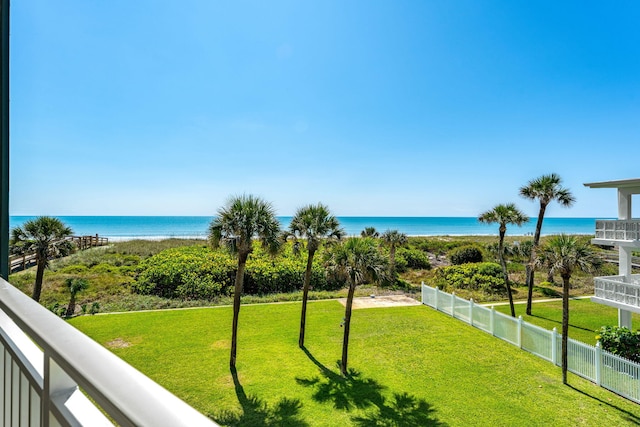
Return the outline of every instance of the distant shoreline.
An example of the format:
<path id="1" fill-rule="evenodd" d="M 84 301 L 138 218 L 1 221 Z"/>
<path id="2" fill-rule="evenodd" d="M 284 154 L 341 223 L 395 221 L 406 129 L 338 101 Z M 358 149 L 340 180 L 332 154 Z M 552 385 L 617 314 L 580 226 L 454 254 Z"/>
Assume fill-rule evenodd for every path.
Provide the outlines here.
<path id="1" fill-rule="evenodd" d="M 116 241 L 140 239 L 151 240 L 159 240 L 173 238 L 198 239 L 206 239 L 212 217 L 198 216 L 58 216 L 64 223 L 71 227 L 74 235 L 99 235 Z M 348 236 L 358 236 L 364 228 L 373 227 L 381 233 L 387 230 L 396 230 L 409 236 L 421 237 L 440 236 L 490 236 L 499 234 L 497 224 L 488 225 L 479 222 L 476 217 L 337 217 Z M 578 235 L 595 235 L 595 218 L 564 218 L 546 217 L 543 224 L 542 235 L 550 235 L 562 233 Z M 525 237 L 534 234 L 536 219 L 532 219 L 521 227 L 511 226 L 507 228 L 507 236 L 518 236 Z M 36 218 L 32 216 L 10 216 L 10 228 L 22 225 L 25 221 Z M 283 229 L 288 227 L 291 219 L 289 216 L 278 216 Z"/>

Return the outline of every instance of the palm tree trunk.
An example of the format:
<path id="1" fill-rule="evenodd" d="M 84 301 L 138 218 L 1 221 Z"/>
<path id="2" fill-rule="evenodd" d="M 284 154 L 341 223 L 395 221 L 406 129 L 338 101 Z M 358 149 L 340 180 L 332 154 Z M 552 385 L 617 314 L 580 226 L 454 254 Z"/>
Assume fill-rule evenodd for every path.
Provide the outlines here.
<path id="1" fill-rule="evenodd" d="M 506 226 L 503 230 L 502 226 L 499 231 L 500 232 L 499 245 L 499 259 L 500 263 L 503 273 L 503 277 L 505 281 L 510 307 L 512 317 L 515 317 L 515 311 L 512 294 L 506 263 L 504 257 L 504 238 L 506 231 Z"/>
<path id="2" fill-rule="evenodd" d="M 69 317 L 73 316 L 73 315 L 75 311 L 76 301 L 76 297 L 75 293 L 71 293 L 71 296 L 70 301 L 67 308 L 66 316 Z"/>
<path id="3" fill-rule="evenodd" d="M 395 259 L 396 249 L 394 245 L 391 245 L 390 250 L 390 263 L 389 280 L 392 281 L 392 285 L 396 284 L 395 283 L 396 276 L 395 271 L 396 273 L 395 263 Z"/>
<path id="4" fill-rule="evenodd" d="M 234 294 L 233 311 L 232 332 L 230 359 L 230 368 L 235 370 L 236 361 L 237 339 L 237 334 L 240 305 L 240 300 L 243 287 L 244 273 L 247 257 L 248 259 L 248 253 L 241 252 L 238 256 L 238 266 L 236 274 L 235 283 Z"/>
<path id="5" fill-rule="evenodd" d="M 563 281 L 563 305 L 562 328 L 562 345 L 561 354 L 562 376 L 563 384 L 567 385 L 568 356 L 567 358 L 568 348 L 568 338 L 569 316 L 569 286 L 570 276 L 562 275 Z"/>
<path id="6" fill-rule="evenodd" d="M 526 267 L 526 280 L 528 289 L 527 302 L 526 314 L 531 316 L 532 298 L 534 279 L 534 264 L 536 256 L 536 249 L 539 243 L 542 225 L 547 205 L 541 202 L 534 236 L 533 245 L 531 251 L 529 263 Z"/>
<path id="7" fill-rule="evenodd" d="M 312 269 L 312 265 L 313 259 L 315 252 L 314 250 L 309 250 L 304 280 L 303 292 L 302 305 L 300 326 L 299 339 L 299 347 L 304 348 L 305 329 L 306 321 L 306 317 L 307 301 L 310 284 Z"/>
<path id="8" fill-rule="evenodd" d="M 35 279 L 33 292 L 32 299 L 38 303 L 41 295 L 44 273 L 47 259 L 38 254 L 37 261 L 36 260 L 37 266 L 36 277 Z"/>
<path id="9" fill-rule="evenodd" d="M 352 304 L 355 291 L 355 284 L 354 280 L 350 280 L 345 312 L 344 329 L 343 344 L 341 366 L 341 374 L 345 377 L 347 374 L 348 348 L 349 341 L 350 323 L 352 309 Z"/>

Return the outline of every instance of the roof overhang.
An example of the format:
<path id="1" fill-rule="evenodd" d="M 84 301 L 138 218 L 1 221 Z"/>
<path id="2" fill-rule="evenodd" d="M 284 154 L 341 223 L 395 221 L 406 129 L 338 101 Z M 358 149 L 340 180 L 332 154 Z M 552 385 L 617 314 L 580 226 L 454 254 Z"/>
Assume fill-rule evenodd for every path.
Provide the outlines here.
<path id="1" fill-rule="evenodd" d="M 625 189 L 629 191 L 634 194 L 640 194 L 640 177 L 635 179 L 615 180 L 611 181 L 607 181 L 588 183 L 584 183 L 584 186 L 592 188 L 610 188 Z"/>

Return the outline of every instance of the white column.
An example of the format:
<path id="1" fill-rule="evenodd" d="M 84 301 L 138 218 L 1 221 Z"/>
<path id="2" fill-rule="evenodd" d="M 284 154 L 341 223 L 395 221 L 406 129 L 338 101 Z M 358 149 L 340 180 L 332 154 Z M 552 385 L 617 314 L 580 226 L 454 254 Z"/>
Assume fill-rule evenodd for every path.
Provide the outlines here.
<path id="1" fill-rule="evenodd" d="M 632 255 L 632 248 L 626 247 L 619 247 L 619 275 L 630 277 L 631 273 Z M 631 312 L 623 309 L 618 309 L 618 326 L 622 327 L 626 327 L 631 330 L 632 326 L 632 321 Z"/>
<path id="2" fill-rule="evenodd" d="M 628 277 L 631 275 L 632 259 L 632 248 L 619 246 L 619 275 L 623 275 Z"/>
<path id="3" fill-rule="evenodd" d="M 618 220 L 630 220 L 632 217 L 632 195 L 629 190 L 618 188 Z"/>
<path id="4" fill-rule="evenodd" d="M 630 331 L 632 328 L 632 312 L 626 310 L 618 309 L 618 326 L 621 327 L 625 327 L 629 329 Z"/>
<path id="5" fill-rule="evenodd" d="M 628 220 L 632 219 L 632 194 L 629 190 L 618 188 L 618 220 Z M 619 275 L 623 275 L 628 277 L 631 275 L 632 253 L 631 248 L 619 246 Z M 623 309 L 618 309 L 618 325 L 621 327 L 626 327 L 631 330 L 632 328 L 631 312 Z"/>

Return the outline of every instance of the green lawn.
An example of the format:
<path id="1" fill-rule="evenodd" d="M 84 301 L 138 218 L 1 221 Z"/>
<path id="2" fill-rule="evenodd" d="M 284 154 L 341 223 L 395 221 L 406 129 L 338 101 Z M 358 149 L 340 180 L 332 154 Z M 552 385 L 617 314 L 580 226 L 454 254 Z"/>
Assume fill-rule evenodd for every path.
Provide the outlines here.
<path id="1" fill-rule="evenodd" d="M 576 299 L 569 302 L 569 310 L 570 314 L 569 321 L 569 337 L 591 345 L 595 345 L 597 332 L 602 326 L 614 326 L 618 324 L 617 309 L 601 304 L 593 303 L 588 299 Z M 561 299 L 552 302 L 536 303 L 532 306 L 532 316 L 525 315 L 526 304 L 515 304 L 516 316 L 522 316 L 525 321 L 542 327 L 551 331 L 555 326 L 560 334 L 562 330 L 562 301 Z M 640 326 L 640 315 L 632 314 L 632 321 L 634 330 Z M 510 314 L 510 310 L 508 305 L 495 306 L 496 310 L 506 314 Z"/>
<path id="2" fill-rule="evenodd" d="M 307 351 L 297 348 L 300 303 L 242 306 L 240 318 L 237 376 L 230 373 L 228 366 L 231 312 L 229 307 L 78 317 L 70 322 L 204 413 L 224 424 L 254 426 L 266 425 L 305 426 L 514 426 L 639 425 L 640 406 L 628 401 L 575 376 L 569 375 L 570 387 L 562 386 L 560 369 L 547 362 L 446 315 L 424 306 L 354 310 L 349 359 L 352 375 L 342 379 L 336 365 L 341 353 L 343 305 L 336 301 L 316 301 L 308 305 Z"/>

